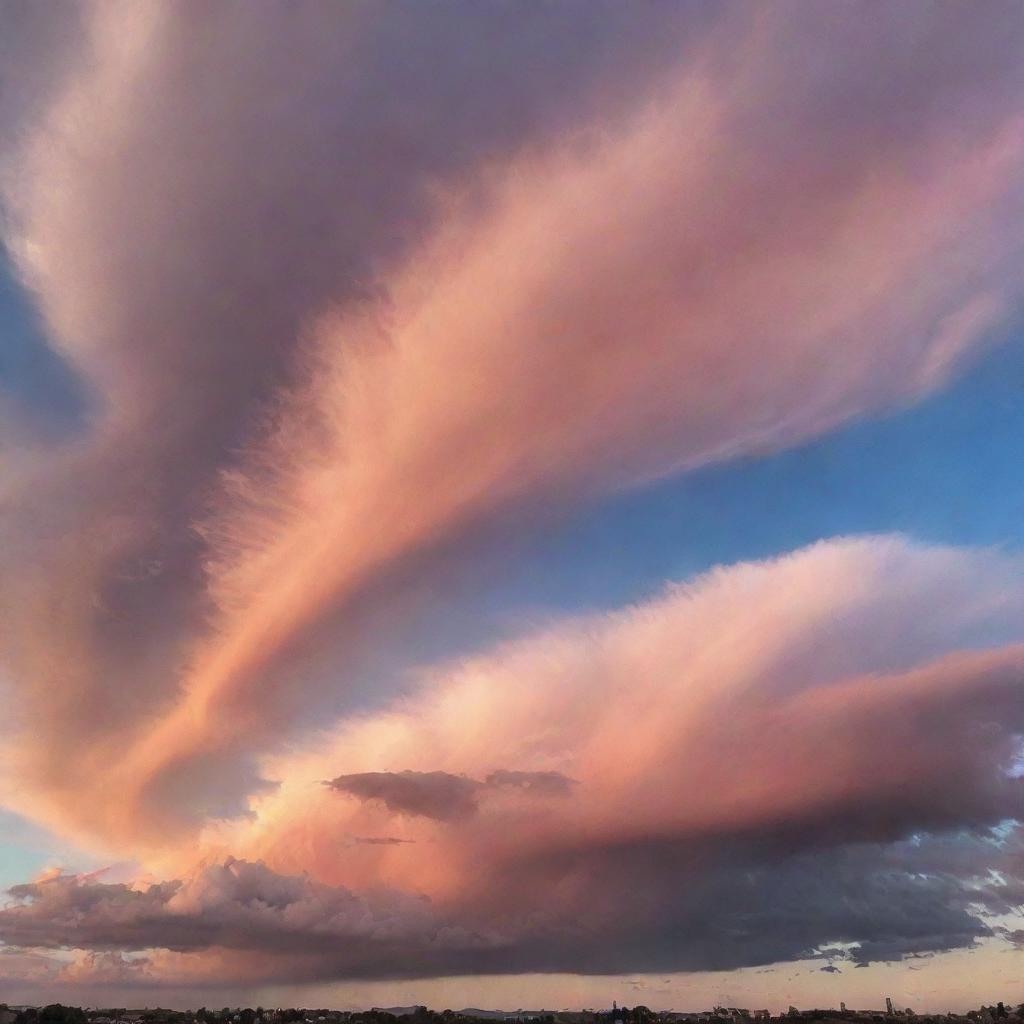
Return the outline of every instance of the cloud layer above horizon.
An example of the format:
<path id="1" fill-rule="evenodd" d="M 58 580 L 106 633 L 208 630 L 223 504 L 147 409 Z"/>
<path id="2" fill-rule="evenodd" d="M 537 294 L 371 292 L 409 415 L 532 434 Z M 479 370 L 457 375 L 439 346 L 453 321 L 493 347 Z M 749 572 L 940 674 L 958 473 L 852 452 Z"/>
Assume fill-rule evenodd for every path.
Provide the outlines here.
<path id="1" fill-rule="evenodd" d="M 902 408 L 944 387 L 1019 317 L 1024 213 L 1024 18 L 1016 8 L 747 6 L 479 5 L 109 3 L 3 6 L 0 178 L 6 251 L 37 311 L 45 343 L 80 389 L 81 422 L 56 431 L 28 389 L 0 388 L 0 688 L 13 722 L 0 755 L 0 804 L 139 869 L 123 882 L 61 873 L 17 886 L 0 914 L 0 942 L 27 951 L 22 970 L 49 978 L 45 950 L 79 950 L 60 975 L 65 984 L 186 985 L 488 973 L 728 969 L 833 953 L 862 963 L 961 947 L 998 934 L 1024 901 L 1020 756 L 1024 722 L 1024 572 L 1016 554 L 922 544 L 894 535 L 835 539 L 764 561 L 723 566 L 625 609 L 552 620 L 422 665 L 409 641 L 418 623 L 438 623 L 527 537 L 625 488 L 810 442 L 855 419 Z M 614 926 L 630 929 L 628 950 L 606 941 Z"/>

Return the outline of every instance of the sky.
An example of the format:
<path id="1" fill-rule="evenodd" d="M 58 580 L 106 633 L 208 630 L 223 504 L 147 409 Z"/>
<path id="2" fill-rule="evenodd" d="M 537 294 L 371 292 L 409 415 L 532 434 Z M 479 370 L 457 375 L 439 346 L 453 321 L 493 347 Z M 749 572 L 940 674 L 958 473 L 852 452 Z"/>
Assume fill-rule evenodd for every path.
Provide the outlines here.
<path id="1" fill-rule="evenodd" d="M 0 837 L 0 998 L 91 1005 L 547 1007 L 882 1006 L 886 996 L 920 1011 L 1024 1001 L 1024 397 L 1024 73 L 1020 6 L 556 3 L 96 2 L 0 6 Z"/>

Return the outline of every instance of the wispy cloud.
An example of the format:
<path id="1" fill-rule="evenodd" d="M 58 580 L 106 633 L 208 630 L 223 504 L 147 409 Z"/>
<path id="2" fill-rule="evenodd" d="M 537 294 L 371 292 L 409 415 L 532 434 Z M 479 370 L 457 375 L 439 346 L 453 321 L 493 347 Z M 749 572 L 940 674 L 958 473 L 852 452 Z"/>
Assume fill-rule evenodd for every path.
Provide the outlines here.
<path id="1" fill-rule="evenodd" d="M 1014 757 L 1021 730 L 1020 567 L 1011 556 L 920 547 L 892 538 L 827 543 L 770 563 L 725 568 L 628 611 L 571 622 L 427 677 L 420 696 L 360 708 L 354 679 L 377 646 L 401 651 L 408 618 L 435 599 L 434 574 L 486 548 L 499 524 L 550 517 L 653 478 L 802 443 L 855 418 L 898 407 L 942 386 L 1013 316 L 1022 288 L 1024 21 L 1014 8 L 718 7 L 569 3 L 533 7 L 113 3 L 18 10 L 0 47 L 5 88 L 0 107 L 4 239 L 55 350 L 88 395 L 90 419 L 76 439 L 4 447 L 0 499 L 0 666 L 13 737 L 4 752 L 3 798 L 37 820 L 180 877 L 147 890 L 87 879 L 40 881 L 2 920 L 10 938 L 113 954 L 140 941 L 169 950 L 242 949 L 246 885 L 267 908 L 267 936 L 293 935 L 294 905 L 316 904 L 307 934 L 359 937 L 381 923 L 366 894 L 380 886 L 427 931 L 409 933 L 393 906 L 411 970 L 623 967 L 596 938 L 617 913 L 624 877 L 636 878 L 634 969 L 762 963 L 855 935 L 866 957 L 968 945 L 987 928 L 963 897 L 968 869 L 937 836 L 914 853 L 946 865 L 926 883 L 881 867 L 912 831 L 969 830 L 958 850 L 999 859 L 985 829 L 1023 810 Z M 776 936 L 726 943 L 702 900 L 716 898 L 735 924 L 740 893 Z M 787 900 L 839 900 L 862 871 L 865 914 L 811 924 Z M 307 966 L 316 975 L 384 971 L 386 941 Z M 81 974 L 159 976 L 168 960 L 81 959 Z M 188 864 L 198 840 L 216 868 Z M 699 925 L 711 935 L 702 949 L 684 939 Z M 314 756 L 295 754 L 315 726 Z"/>

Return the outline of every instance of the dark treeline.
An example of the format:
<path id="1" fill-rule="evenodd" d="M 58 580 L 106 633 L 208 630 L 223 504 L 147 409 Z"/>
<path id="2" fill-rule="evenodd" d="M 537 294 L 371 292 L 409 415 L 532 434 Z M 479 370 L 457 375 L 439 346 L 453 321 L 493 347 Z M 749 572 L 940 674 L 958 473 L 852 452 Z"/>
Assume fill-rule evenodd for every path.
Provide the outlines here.
<path id="1" fill-rule="evenodd" d="M 975 1024 L 1024 1024 L 1024 1005 L 997 1003 L 959 1014 L 916 1014 L 908 1009 L 887 1012 L 825 1009 L 801 1010 L 791 1007 L 787 1013 L 769 1017 L 769 1012 L 720 1007 L 699 1013 L 653 1011 L 642 1004 L 632 1008 L 615 1006 L 611 1011 L 518 1011 L 505 1014 L 491 1012 L 477 1017 L 473 1011 L 432 1010 L 424 1006 L 403 1009 L 398 1014 L 380 1008 L 358 1011 L 304 1008 L 266 1009 L 262 1007 L 180 1010 L 161 1008 L 132 1009 L 126 1008 L 85 1009 L 57 1003 L 13 1010 L 0 1002 L 0 1024 L 455 1024 L 636 1024 L 763 1024 L 767 1021 L 789 1024 L 799 1021 L 855 1022 L 859 1024 L 939 1024 L 946 1022 Z"/>

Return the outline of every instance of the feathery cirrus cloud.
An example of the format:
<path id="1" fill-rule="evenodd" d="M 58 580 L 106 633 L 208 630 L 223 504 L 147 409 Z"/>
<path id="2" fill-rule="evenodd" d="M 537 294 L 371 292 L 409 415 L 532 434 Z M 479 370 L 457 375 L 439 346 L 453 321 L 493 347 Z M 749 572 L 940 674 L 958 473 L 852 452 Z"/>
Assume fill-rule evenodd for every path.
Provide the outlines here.
<path id="1" fill-rule="evenodd" d="M 98 396 L 91 436 L 16 471 L 4 603 L 5 649 L 24 740 L 16 756 L 36 814 L 106 843 L 149 843 L 240 808 L 259 784 L 251 753 L 287 721 L 339 706 L 376 629 L 395 622 L 394 580 L 429 567 L 431 550 L 457 556 L 459 538 L 518 509 L 555 509 L 655 475 L 803 441 L 852 417 L 908 400 L 939 385 L 1004 316 L 1018 289 L 1021 143 L 1016 21 L 911 6 L 898 12 L 685 12 L 653 8 L 618 42 L 619 17 L 608 7 L 554 9 L 519 17 L 481 9 L 353 8 L 329 17 L 316 5 L 284 9 L 142 5 L 87 7 L 80 44 L 37 89 L 14 148 L 4 156 L 8 240 L 57 345 Z M 84 801 L 64 756 L 71 748 L 93 797 Z M 524 60 L 541 65 L 537 77 L 511 71 Z M 898 28 L 908 47 L 880 46 Z M 573 60 L 554 59 L 571 35 Z"/>
<path id="2" fill-rule="evenodd" d="M 1011 770 L 1021 737 L 1020 566 L 1011 556 L 915 546 L 895 539 L 832 542 L 766 564 L 725 567 L 630 610 L 568 623 L 426 676 L 418 694 L 359 715 L 357 677 L 380 643 L 399 648 L 421 582 L 518 517 L 536 521 L 665 474 L 790 446 L 938 389 L 1012 317 L 1019 300 L 1024 158 L 1020 11 L 925 7 L 630 10 L 590 3 L 522 10 L 465 4 L 364 6 L 115 3 L 19 14 L 0 55 L 19 85 L 0 101 L 5 243 L 42 315 L 48 339 L 88 393 L 89 423 L 73 444 L 43 436 L 3 451 L 0 617 L 3 684 L 15 732 L 4 759 L 6 798 L 32 816 L 110 850 L 139 852 L 177 878 L 145 888 L 71 878 L 34 883 L 0 914 L 0 939 L 88 950 L 79 972 L 187 976 L 198 950 L 218 950 L 239 969 L 292 978 L 498 970 L 728 967 L 802 955 L 833 939 L 860 942 L 861 958 L 971 945 L 1020 877 L 1013 840 L 987 831 L 1021 812 L 1021 780 Z M 623 952 L 604 941 L 626 902 L 633 943 Z M 282 751 L 337 715 L 308 757 Z M 153 947 L 174 953 L 124 963 L 105 954 Z M 978 866 L 996 863 L 1005 882 L 977 882 Z"/>

